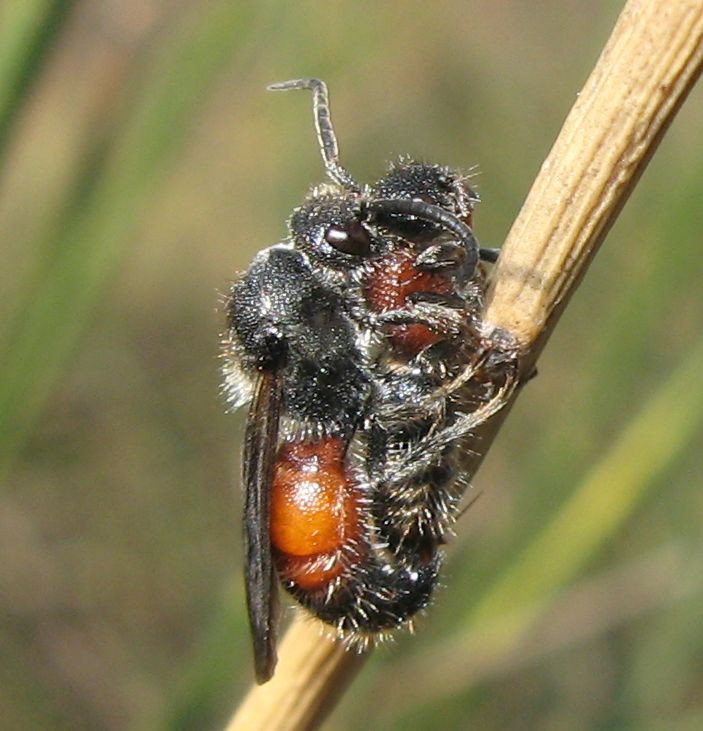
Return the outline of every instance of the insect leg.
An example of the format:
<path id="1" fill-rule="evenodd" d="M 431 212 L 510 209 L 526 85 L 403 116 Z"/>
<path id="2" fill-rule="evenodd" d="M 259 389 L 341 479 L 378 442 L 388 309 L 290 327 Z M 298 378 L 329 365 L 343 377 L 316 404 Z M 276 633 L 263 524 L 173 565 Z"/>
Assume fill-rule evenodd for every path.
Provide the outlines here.
<path id="1" fill-rule="evenodd" d="M 403 457 L 402 464 L 394 464 L 390 474 L 386 478 L 389 485 L 402 485 L 412 479 L 414 475 L 430 467 L 444 449 L 470 436 L 472 432 L 503 408 L 518 382 L 515 373 L 509 373 L 499 387 L 495 389 L 491 396 L 470 411 L 457 414 L 453 421 L 425 439 L 422 443 L 408 450 Z"/>

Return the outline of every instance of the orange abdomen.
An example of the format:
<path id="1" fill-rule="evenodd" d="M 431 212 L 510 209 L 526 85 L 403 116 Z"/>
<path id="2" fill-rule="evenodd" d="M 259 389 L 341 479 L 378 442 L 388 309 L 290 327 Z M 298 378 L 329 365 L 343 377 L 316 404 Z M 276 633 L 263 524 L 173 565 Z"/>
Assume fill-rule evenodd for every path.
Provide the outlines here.
<path id="1" fill-rule="evenodd" d="M 422 271 L 415 267 L 415 258 L 411 250 L 401 249 L 385 257 L 378 262 L 368 280 L 366 290 L 366 298 L 371 309 L 376 312 L 384 312 L 406 306 L 408 297 L 412 294 L 418 292 L 445 294 L 451 293 L 453 286 L 451 280 L 442 274 Z M 442 334 L 435 332 L 426 325 L 417 323 L 416 324 L 389 325 L 386 329 L 390 341 L 394 347 L 409 355 L 415 355 L 425 348 L 438 342 L 443 339 Z"/>
<path id="2" fill-rule="evenodd" d="M 344 460 L 344 445 L 340 437 L 329 437 L 316 441 L 285 442 L 279 449 L 271 496 L 271 515 L 270 534 L 279 573 L 284 581 L 292 581 L 300 587 L 309 590 L 324 589 L 328 583 L 341 574 L 346 565 L 356 558 L 361 536 L 360 511 L 361 491 L 347 472 Z"/>

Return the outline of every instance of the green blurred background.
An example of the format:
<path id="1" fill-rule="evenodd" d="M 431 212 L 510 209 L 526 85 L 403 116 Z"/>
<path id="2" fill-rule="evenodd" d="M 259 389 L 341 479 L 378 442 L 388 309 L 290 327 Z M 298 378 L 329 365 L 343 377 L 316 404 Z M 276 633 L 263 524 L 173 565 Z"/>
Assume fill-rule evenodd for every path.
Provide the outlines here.
<path id="1" fill-rule="evenodd" d="M 477 232 L 484 245 L 499 245 L 621 9 L 619 1 L 439 2 L 241 2 L 231 0 L 4 0 L 0 5 L 0 573 L 0 727 L 6 729 L 133 730 L 219 729 L 252 680 L 241 576 L 238 473 L 241 415 L 225 415 L 218 391 L 218 294 L 259 249 L 283 238 L 287 213 L 322 176 L 307 94 L 266 95 L 266 83 L 314 73 L 329 82 L 344 164 L 361 180 L 374 180 L 398 153 L 480 170 Z M 482 496 L 461 519 L 436 601 L 416 633 L 378 651 L 328 723 L 329 729 L 623 729 L 680 731 L 703 728 L 703 339 L 702 267 L 703 97 L 698 88 L 677 118 L 563 319 L 470 494 Z"/>

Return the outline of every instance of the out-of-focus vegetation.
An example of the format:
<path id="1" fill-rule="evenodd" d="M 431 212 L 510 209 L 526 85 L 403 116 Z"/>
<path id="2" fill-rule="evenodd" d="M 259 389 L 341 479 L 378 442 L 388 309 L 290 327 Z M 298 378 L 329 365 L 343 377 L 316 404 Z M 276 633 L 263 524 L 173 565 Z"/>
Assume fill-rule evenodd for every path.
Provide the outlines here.
<path id="1" fill-rule="evenodd" d="M 619 2 L 357 2 L 241 3 L 234 0 L 5 0 L 0 6 L 0 218 L 0 726 L 10 729 L 218 729 L 252 678 L 240 574 L 241 555 L 236 478 L 242 416 L 225 416 L 218 392 L 218 294 L 258 249 L 284 237 L 286 214 L 322 175 L 307 94 L 266 95 L 266 83 L 314 73 L 329 82 L 343 161 L 361 179 L 372 180 L 399 153 L 481 170 L 477 233 L 485 245 L 499 244 L 619 12 Z M 671 129 L 572 303 L 471 491 L 482 496 L 460 521 L 441 590 L 417 633 L 377 652 L 328 725 L 338 729 L 589 729 L 686 730 L 703 728 L 703 318 L 701 238 L 703 227 L 703 98 L 697 89 Z"/>

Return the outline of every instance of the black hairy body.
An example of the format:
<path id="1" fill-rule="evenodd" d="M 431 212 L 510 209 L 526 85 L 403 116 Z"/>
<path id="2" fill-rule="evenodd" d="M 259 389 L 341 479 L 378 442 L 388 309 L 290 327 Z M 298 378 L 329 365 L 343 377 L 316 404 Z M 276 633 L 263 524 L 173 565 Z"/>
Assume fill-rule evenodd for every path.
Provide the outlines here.
<path id="1" fill-rule="evenodd" d="M 512 384 L 510 359 L 497 354 L 482 331 L 481 315 L 486 276 L 478 260 L 495 261 L 496 251 L 480 249 L 470 227 L 476 196 L 463 177 L 445 166 L 401 160 L 373 186 L 359 186 L 339 163 L 324 84 L 313 78 L 274 87 L 313 89 L 318 136 L 331 183 L 315 188 L 290 217 L 288 240 L 259 253 L 247 271 L 234 283 L 227 301 L 227 331 L 224 338 L 225 391 L 233 407 L 251 400 L 244 457 L 247 593 L 258 681 L 267 680 L 275 665 L 275 612 L 277 580 L 306 608 L 348 640 L 365 643 L 409 622 L 430 601 L 442 560 L 442 548 L 466 486 L 463 464 L 474 431 L 504 404 Z"/>

